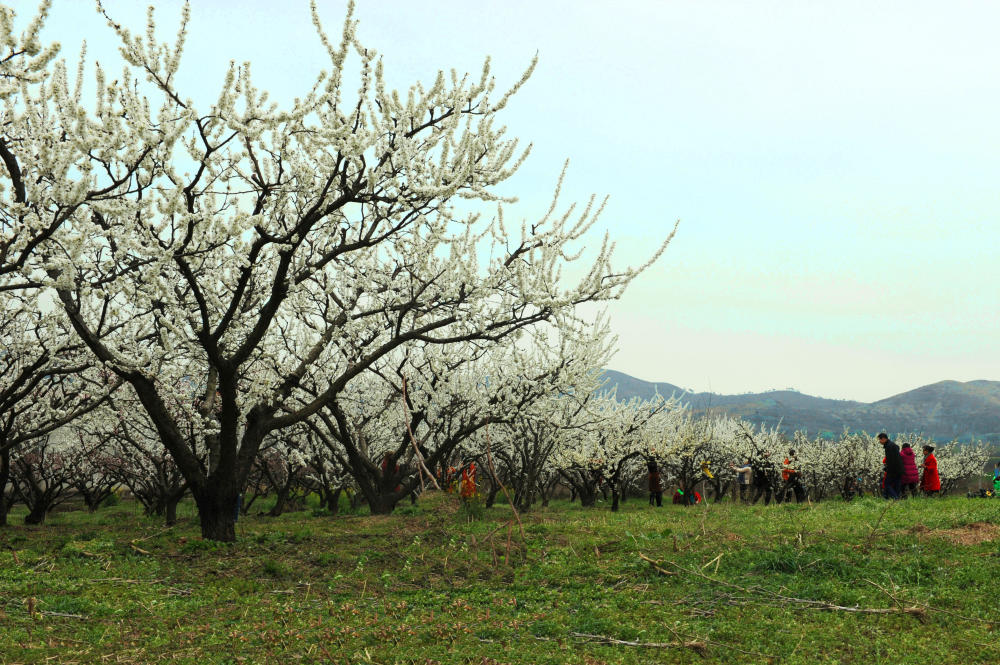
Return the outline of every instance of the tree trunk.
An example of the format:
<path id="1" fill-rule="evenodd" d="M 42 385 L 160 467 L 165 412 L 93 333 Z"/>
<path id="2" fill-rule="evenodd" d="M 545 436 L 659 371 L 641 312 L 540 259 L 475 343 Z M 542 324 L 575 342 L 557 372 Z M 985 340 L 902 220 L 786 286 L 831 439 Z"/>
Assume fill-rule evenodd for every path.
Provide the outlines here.
<path id="1" fill-rule="evenodd" d="M 168 497 L 165 503 L 165 526 L 174 526 L 177 522 L 177 507 L 183 496 L 183 492 L 175 496 Z"/>
<path id="2" fill-rule="evenodd" d="M 519 512 L 528 512 L 535 501 L 536 497 L 538 473 L 533 469 L 528 474 L 523 483 L 523 487 L 516 501 Z"/>
<path id="3" fill-rule="evenodd" d="M 112 493 L 111 488 L 105 488 L 92 491 L 81 491 L 88 512 L 93 513 L 99 509 L 101 505 Z"/>
<path id="4" fill-rule="evenodd" d="M 383 494 L 379 493 L 369 498 L 369 507 L 371 514 L 391 514 L 393 511 L 398 500 L 395 496 L 395 493 L 391 494 Z"/>
<path id="5" fill-rule="evenodd" d="M 619 504 L 620 492 L 616 489 L 611 489 L 612 500 L 611 511 L 616 513 L 619 509 Z"/>
<path id="6" fill-rule="evenodd" d="M 499 489 L 499 485 L 494 483 L 491 487 L 490 491 L 487 496 L 485 506 L 487 509 L 493 507 L 496 501 L 498 495 Z"/>
<path id="7" fill-rule="evenodd" d="M 342 488 L 338 488 L 330 492 L 324 491 L 324 495 L 326 498 L 326 507 L 329 512 L 334 515 L 339 514 L 339 502 L 342 491 Z"/>
<path id="8" fill-rule="evenodd" d="M 236 538 L 235 533 L 235 526 L 238 508 L 238 492 L 231 488 L 211 486 L 192 491 L 198 510 L 202 537 L 206 539 L 225 542 L 234 542 Z"/>
<path id="9" fill-rule="evenodd" d="M 285 510 L 288 502 L 290 491 L 288 487 L 283 487 L 278 490 L 275 504 L 267 514 L 269 517 L 276 517 L 281 515 Z"/>
<path id="10" fill-rule="evenodd" d="M 24 519 L 24 523 L 28 525 L 38 525 L 43 524 L 47 513 L 47 510 L 44 502 L 37 502 Z"/>
<path id="11" fill-rule="evenodd" d="M 519 512 L 529 512 L 535 500 L 534 484 L 530 484 L 521 492 L 519 496 L 515 496 L 515 503 Z M 529 482 L 534 483 L 533 479 Z"/>

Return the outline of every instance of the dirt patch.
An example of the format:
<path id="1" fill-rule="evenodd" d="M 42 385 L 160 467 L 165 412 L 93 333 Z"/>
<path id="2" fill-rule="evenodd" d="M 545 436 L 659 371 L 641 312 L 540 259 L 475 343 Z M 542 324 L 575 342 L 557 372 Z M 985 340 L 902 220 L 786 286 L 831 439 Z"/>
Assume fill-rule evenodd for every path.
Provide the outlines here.
<path id="1" fill-rule="evenodd" d="M 968 546 L 975 545 L 985 542 L 991 542 L 995 540 L 1000 540 L 1000 525 L 983 522 L 977 522 L 957 528 L 931 531 L 924 528 L 923 534 L 946 539 L 953 543 Z"/>

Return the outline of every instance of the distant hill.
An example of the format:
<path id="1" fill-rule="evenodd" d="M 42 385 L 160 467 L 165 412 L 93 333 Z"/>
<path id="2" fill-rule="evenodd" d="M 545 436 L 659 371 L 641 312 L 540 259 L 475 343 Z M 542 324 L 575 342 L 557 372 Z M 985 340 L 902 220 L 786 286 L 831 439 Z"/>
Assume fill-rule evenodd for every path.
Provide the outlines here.
<path id="1" fill-rule="evenodd" d="M 618 399 L 629 399 L 636 396 L 647 399 L 658 393 L 666 397 L 677 395 L 698 412 L 719 411 L 767 426 L 780 425 L 786 433 L 804 429 L 811 435 L 836 435 L 845 429 L 873 433 L 885 431 L 893 435 L 900 432 L 918 432 L 942 441 L 957 438 L 964 441 L 976 439 L 1000 444 L 1000 381 L 942 381 L 871 403 L 820 398 L 790 390 L 736 395 L 723 395 L 712 393 L 688 393 L 673 384 L 647 382 L 615 370 L 605 370 L 606 383 L 604 389 L 609 390 L 617 386 Z"/>

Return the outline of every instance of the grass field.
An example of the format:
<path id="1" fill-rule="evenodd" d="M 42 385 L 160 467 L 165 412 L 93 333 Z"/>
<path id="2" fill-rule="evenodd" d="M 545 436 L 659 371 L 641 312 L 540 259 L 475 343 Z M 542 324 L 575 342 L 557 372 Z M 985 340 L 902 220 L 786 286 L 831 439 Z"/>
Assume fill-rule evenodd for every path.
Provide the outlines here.
<path id="1" fill-rule="evenodd" d="M 516 523 L 508 536 L 509 509 L 495 507 L 472 522 L 453 496 L 437 495 L 388 517 L 315 515 L 310 511 L 240 520 L 237 544 L 223 545 L 201 540 L 193 517 L 168 530 L 127 503 L 97 512 L 57 512 L 44 527 L 11 526 L 0 530 L 0 662 L 7 663 L 553 663 L 893 663 L 999 663 L 1000 654 L 1000 500 L 920 499 L 888 504 L 875 499 L 812 505 L 651 507 L 632 499 L 618 514 L 561 503 L 523 516 L 524 548 Z"/>

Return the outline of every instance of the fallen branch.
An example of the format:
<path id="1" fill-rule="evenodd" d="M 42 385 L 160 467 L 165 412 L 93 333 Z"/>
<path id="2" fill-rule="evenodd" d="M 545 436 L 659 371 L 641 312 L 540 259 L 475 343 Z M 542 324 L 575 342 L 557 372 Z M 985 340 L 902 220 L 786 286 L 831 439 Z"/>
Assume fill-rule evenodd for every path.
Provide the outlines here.
<path id="1" fill-rule="evenodd" d="M 904 605 L 891 593 L 885 588 L 871 580 L 865 578 L 864 581 L 876 587 L 892 600 L 900 609 L 904 609 Z"/>

